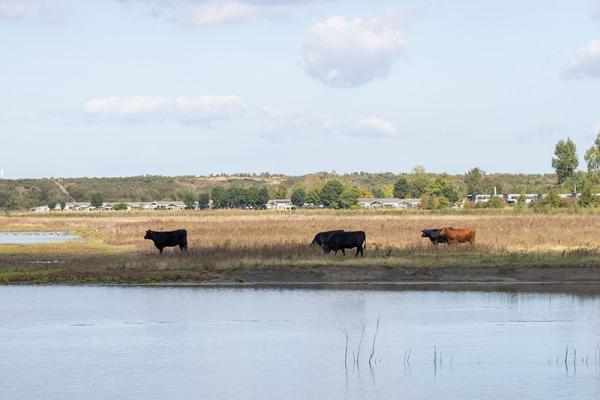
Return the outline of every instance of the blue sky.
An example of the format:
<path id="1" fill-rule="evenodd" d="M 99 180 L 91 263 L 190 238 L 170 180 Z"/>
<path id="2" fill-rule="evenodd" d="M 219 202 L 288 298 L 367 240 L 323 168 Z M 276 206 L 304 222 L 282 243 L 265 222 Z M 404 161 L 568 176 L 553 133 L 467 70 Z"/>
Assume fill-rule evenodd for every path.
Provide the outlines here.
<path id="1" fill-rule="evenodd" d="M 550 160 L 556 141 L 570 135 L 582 156 L 600 129 L 600 0 L 487 2 L 459 0 L 434 1 L 338 0 L 86 0 L 0 0 L 0 164 L 6 178 L 76 176 L 121 176 L 145 174 L 184 175 L 243 172 L 303 174 L 318 171 L 409 171 L 416 164 L 424 165 L 428 171 L 460 173 L 476 165 L 489 172 L 551 172 Z"/>

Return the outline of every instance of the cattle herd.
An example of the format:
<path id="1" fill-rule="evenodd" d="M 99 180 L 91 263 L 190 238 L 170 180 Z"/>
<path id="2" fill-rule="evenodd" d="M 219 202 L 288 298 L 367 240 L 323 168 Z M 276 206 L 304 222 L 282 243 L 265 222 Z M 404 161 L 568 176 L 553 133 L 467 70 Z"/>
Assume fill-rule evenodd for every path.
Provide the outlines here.
<path id="1" fill-rule="evenodd" d="M 333 230 L 317 233 L 310 245 L 318 245 L 326 255 L 332 251 L 336 254 L 339 250 L 345 256 L 345 250 L 357 248 L 355 256 L 359 255 L 364 256 L 364 251 L 366 244 L 366 235 L 364 231 L 353 231 L 349 232 L 342 230 Z M 420 236 L 428 238 L 435 245 L 442 243 L 450 245 L 460 243 L 468 243 L 473 244 L 475 241 L 475 230 L 471 228 L 465 228 L 459 229 L 451 227 L 444 227 L 433 229 L 423 229 Z M 145 234 L 144 239 L 152 240 L 155 246 L 159 251 L 161 255 L 164 248 L 179 246 L 180 250 L 182 251 L 187 249 L 187 232 L 184 228 L 179 230 L 162 232 L 149 230 Z"/>

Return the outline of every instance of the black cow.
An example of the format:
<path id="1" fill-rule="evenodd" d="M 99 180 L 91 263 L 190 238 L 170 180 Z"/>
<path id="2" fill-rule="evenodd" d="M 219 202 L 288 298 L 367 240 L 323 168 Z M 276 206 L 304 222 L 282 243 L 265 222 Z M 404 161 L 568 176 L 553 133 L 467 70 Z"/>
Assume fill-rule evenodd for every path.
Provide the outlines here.
<path id="1" fill-rule="evenodd" d="M 359 255 L 364 256 L 364 249 L 366 242 L 366 234 L 362 231 L 355 231 L 353 232 L 340 232 L 334 233 L 323 247 L 326 253 L 333 251 L 337 254 L 340 249 L 345 256 L 345 249 L 357 248 L 355 256 Z"/>
<path id="2" fill-rule="evenodd" d="M 339 232 L 343 232 L 343 230 L 334 230 L 330 231 L 326 231 L 317 233 L 311 243 L 311 245 L 316 244 L 320 247 L 325 251 L 324 248 L 325 245 L 332 235 Z"/>
<path id="3" fill-rule="evenodd" d="M 144 239 L 149 239 L 153 241 L 155 246 L 159 251 L 161 255 L 164 248 L 169 247 L 179 246 L 180 250 L 182 251 L 187 248 L 187 231 L 183 229 L 178 230 L 161 232 L 149 230 L 145 234 Z"/>
<path id="4" fill-rule="evenodd" d="M 439 244 L 440 243 L 444 243 L 448 244 L 448 238 L 446 237 L 441 236 L 440 233 L 441 229 L 423 229 L 422 232 L 421 237 L 425 237 L 429 238 L 431 242 L 435 245 Z"/>

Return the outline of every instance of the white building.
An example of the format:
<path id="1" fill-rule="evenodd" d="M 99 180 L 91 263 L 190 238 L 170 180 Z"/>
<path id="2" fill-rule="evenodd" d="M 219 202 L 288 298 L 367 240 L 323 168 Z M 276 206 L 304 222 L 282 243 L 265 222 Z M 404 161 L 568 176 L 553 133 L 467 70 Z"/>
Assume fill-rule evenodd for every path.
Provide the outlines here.
<path id="1" fill-rule="evenodd" d="M 539 200 L 540 196 L 537 194 L 524 194 L 525 200 L 525 204 L 529 204 Z M 507 195 L 506 196 L 506 202 L 510 204 L 516 204 L 521 195 L 522 194 L 509 194 Z"/>
<path id="2" fill-rule="evenodd" d="M 275 200 L 271 200 L 266 204 L 266 208 L 272 210 L 291 210 L 295 208 L 293 204 L 290 199 L 273 199 Z"/>
<path id="3" fill-rule="evenodd" d="M 388 198 L 360 198 L 357 203 L 360 207 L 368 209 L 387 208 L 417 208 L 420 204 L 420 199 L 410 199 Z"/>
<path id="4" fill-rule="evenodd" d="M 142 203 L 141 208 L 145 210 L 185 210 L 186 206 L 184 202 L 178 201 L 174 201 L 172 202 L 160 202 Z"/>

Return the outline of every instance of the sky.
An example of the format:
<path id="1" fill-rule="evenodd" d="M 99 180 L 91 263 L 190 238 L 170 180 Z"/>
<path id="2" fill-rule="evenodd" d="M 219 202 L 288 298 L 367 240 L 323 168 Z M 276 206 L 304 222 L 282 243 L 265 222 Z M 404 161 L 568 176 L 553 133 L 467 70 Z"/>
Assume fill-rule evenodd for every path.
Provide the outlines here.
<path id="1" fill-rule="evenodd" d="M 463 173 L 476 165 L 487 172 L 550 173 L 553 148 L 558 139 L 569 137 L 576 143 L 581 160 L 600 130 L 600 0 L 545 1 L 395 0 L 0 0 L 0 166 L 5 178 L 158 175 L 198 175 L 245 172 L 265 172 L 297 175 L 320 171 L 408 172 L 417 164 L 432 172 Z"/>

